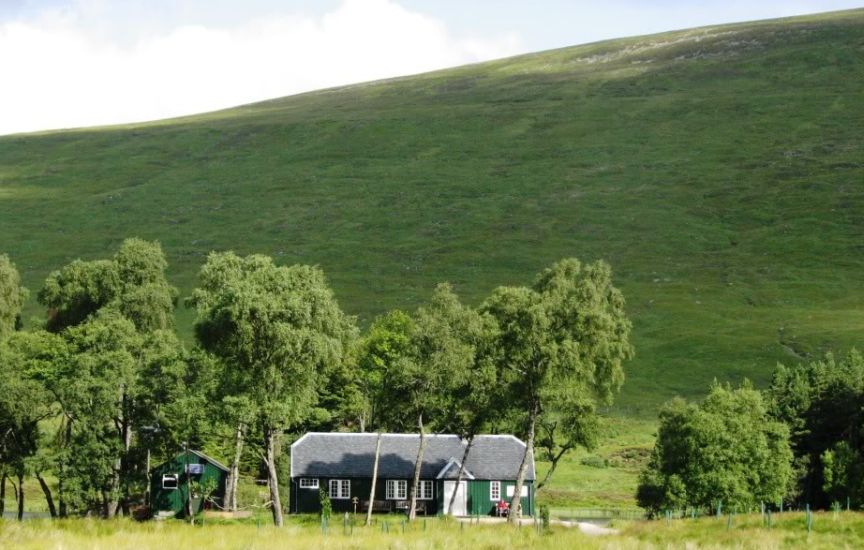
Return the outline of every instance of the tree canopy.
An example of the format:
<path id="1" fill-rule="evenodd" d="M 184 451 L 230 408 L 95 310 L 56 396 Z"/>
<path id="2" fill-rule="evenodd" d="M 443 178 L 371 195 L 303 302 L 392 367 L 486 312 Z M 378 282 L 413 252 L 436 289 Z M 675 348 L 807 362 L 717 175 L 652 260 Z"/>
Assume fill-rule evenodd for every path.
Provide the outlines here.
<path id="1" fill-rule="evenodd" d="M 67 327 L 79 324 L 103 308 L 113 308 L 134 323 L 139 330 L 153 330 L 173 327 L 173 313 L 178 291 L 169 284 L 165 276 L 167 262 L 159 244 L 134 238 L 125 240 L 112 259 L 88 261 L 76 260 L 49 275 L 38 295 L 39 302 L 48 309 L 47 329 L 58 332 Z"/>
<path id="2" fill-rule="evenodd" d="M 316 402 L 321 379 L 337 368 L 356 333 L 354 321 L 342 312 L 320 269 L 308 266 L 277 266 L 269 257 L 257 255 L 243 257 L 230 252 L 211 254 L 200 272 L 200 284 L 189 301 L 197 308 L 196 335 L 200 345 L 235 370 L 228 373 L 235 386 L 235 394 L 245 396 L 264 432 L 268 476 L 275 524 L 282 525 L 282 514 L 276 467 L 280 436 L 284 430 L 297 426 L 308 418 Z"/>
<path id="3" fill-rule="evenodd" d="M 667 403 L 661 411 L 657 439 L 648 465 L 640 476 L 637 498 L 639 505 L 656 514 L 664 510 L 692 507 L 707 510 L 723 509 L 745 511 L 761 502 L 776 503 L 787 494 L 793 474 L 788 428 L 783 424 L 771 419 L 761 393 L 747 383 L 738 388 L 715 384 L 702 404 L 693 404 L 678 398 Z"/>
<path id="4" fill-rule="evenodd" d="M 552 439 L 553 445 L 562 444 L 568 449 L 577 444 L 590 443 L 591 418 L 599 404 L 608 404 L 624 380 L 623 362 L 634 354 L 629 339 L 631 324 L 624 309 L 625 302 L 622 294 L 612 283 L 611 269 L 602 260 L 585 266 L 575 259 L 566 259 L 552 265 L 537 277 L 532 287 L 499 287 L 482 305 L 481 310 L 495 318 L 498 328 L 495 345 L 500 378 L 507 390 L 507 402 L 515 412 L 518 431 L 527 434 L 527 446 L 512 505 L 517 516 L 520 508 L 519 497 L 529 454 L 533 452 L 537 425 L 541 422 L 554 422 L 561 426 L 561 434 Z"/>
<path id="5" fill-rule="evenodd" d="M 24 302 L 28 295 L 28 291 L 20 285 L 20 276 L 15 266 L 5 254 L 0 254 L 0 341 L 6 338 L 20 326 L 20 316 Z"/>
<path id="6" fill-rule="evenodd" d="M 774 373 L 771 384 L 766 393 L 772 417 L 789 425 L 798 479 L 794 496 L 797 502 L 825 508 L 836 501 L 858 505 L 864 503 L 864 406 L 864 357 L 854 350 L 840 360 L 829 354 L 824 359 L 789 366 L 779 365 Z"/>

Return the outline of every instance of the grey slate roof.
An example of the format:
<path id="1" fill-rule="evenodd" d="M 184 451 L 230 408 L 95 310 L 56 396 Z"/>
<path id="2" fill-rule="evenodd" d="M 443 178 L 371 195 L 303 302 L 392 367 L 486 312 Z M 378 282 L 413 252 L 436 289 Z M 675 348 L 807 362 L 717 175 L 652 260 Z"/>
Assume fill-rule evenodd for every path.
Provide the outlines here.
<path id="1" fill-rule="evenodd" d="M 371 477 L 374 463 L 374 457 L 377 435 L 373 433 L 307 433 L 291 446 L 291 477 Z M 516 480 L 526 445 L 512 435 L 477 435 L 465 465 L 466 469 L 478 480 Z M 382 441 L 379 465 L 379 478 L 408 479 L 412 477 L 419 444 L 419 434 L 384 434 Z M 421 478 L 434 480 L 451 459 L 461 461 L 467 442 L 455 435 L 428 435 L 424 459 L 421 469 Z M 532 458 L 525 479 L 535 480 L 535 470 Z M 458 467 L 449 469 L 444 477 L 454 477 Z"/>

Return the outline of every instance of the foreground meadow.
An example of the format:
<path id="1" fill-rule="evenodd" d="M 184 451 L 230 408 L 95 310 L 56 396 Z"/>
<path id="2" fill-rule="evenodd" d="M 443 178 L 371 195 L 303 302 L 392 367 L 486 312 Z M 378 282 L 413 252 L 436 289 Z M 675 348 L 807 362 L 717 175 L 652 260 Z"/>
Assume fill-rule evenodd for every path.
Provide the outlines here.
<path id="1" fill-rule="evenodd" d="M 690 520 L 625 522 L 615 525 L 620 534 L 590 537 L 573 528 L 554 526 L 543 533 L 529 526 L 518 528 L 505 525 L 476 525 L 431 519 L 407 526 L 395 518 L 377 518 L 378 523 L 370 528 L 345 528 L 340 521 L 333 522 L 326 534 L 314 519 L 292 517 L 284 529 L 278 529 L 253 522 L 228 524 L 211 522 L 193 526 L 178 521 L 137 523 L 126 520 L 105 521 L 84 519 L 59 521 L 35 520 L 21 523 L 9 521 L 0 522 L 0 548 L 31 549 L 129 549 L 206 548 L 215 550 L 293 548 L 346 549 L 387 548 L 399 549 L 530 548 L 646 549 L 673 548 L 703 549 L 720 548 L 764 549 L 781 548 L 835 549 L 864 547 L 864 513 L 815 513 L 811 532 L 807 532 L 804 513 L 789 513 L 774 517 L 770 529 L 759 514 L 742 516 Z"/>

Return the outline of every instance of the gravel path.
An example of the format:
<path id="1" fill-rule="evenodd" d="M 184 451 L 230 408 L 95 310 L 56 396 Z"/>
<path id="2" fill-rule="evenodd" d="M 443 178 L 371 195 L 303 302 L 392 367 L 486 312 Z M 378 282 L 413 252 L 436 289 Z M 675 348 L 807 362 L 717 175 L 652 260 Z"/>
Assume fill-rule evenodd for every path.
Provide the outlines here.
<path id="1" fill-rule="evenodd" d="M 567 520 L 556 520 L 552 519 L 549 524 L 570 528 L 577 528 L 588 536 L 599 536 L 614 535 L 620 532 L 616 529 L 605 527 L 588 522 L 583 522 Z M 474 523 L 479 522 L 484 524 L 505 523 L 506 518 L 486 517 L 481 518 L 458 518 L 458 521 L 465 523 Z M 522 518 L 519 522 L 521 526 L 534 527 L 534 520 L 530 518 Z"/>

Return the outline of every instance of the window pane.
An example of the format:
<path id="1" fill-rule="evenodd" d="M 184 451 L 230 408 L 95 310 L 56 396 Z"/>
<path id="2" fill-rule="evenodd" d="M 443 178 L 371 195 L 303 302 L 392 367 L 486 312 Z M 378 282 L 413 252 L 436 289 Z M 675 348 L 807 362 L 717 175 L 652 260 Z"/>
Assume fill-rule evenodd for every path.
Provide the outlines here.
<path id="1" fill-rule="evenodd" d="M 490 498 L 493 502 L 497 502 L 501 500 L 500 481 L 492 481 L 490 484 Z"/>
<path id="2" fill-rule="evenodd" d="M 433 497 L 433 482 L 430 480 L 421 480 L 419 485 L 418 496 L 419 499 L 427 500 L 431 500 Z"/>
<path id="3" fill-rule="evenodd" d="M 508 486 L 507 489 L 507 494 L 508 498 L 512 498 L 514 496 L 515 490 L 515 486 Z M 523 485 L 520 496 L 524 498 L 529 496 L 528 495 L 528 487 L 527 485 Z"/>

